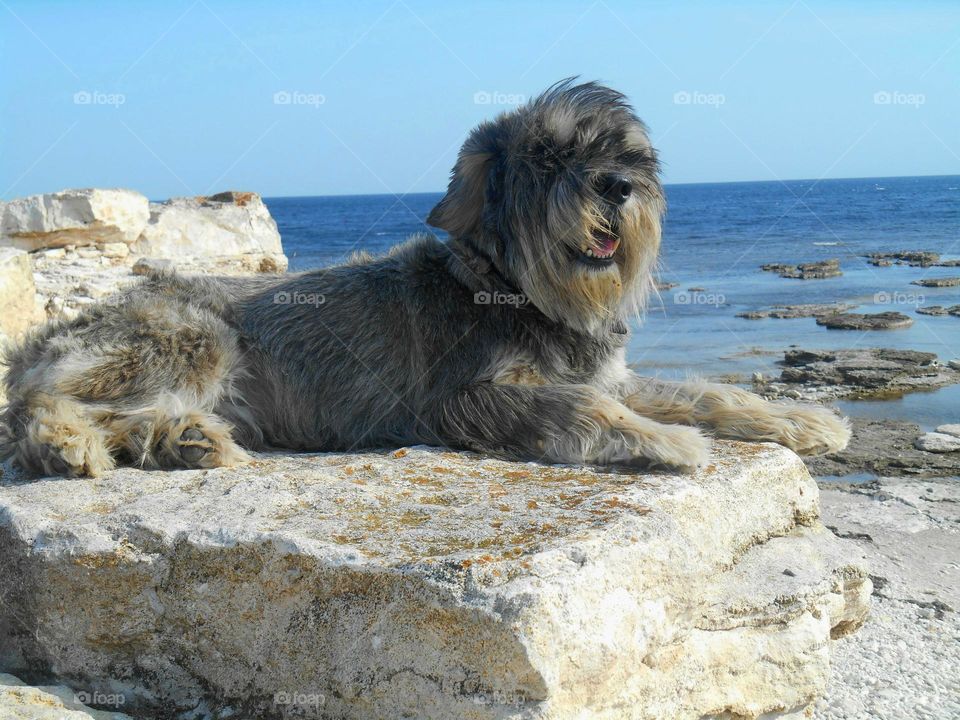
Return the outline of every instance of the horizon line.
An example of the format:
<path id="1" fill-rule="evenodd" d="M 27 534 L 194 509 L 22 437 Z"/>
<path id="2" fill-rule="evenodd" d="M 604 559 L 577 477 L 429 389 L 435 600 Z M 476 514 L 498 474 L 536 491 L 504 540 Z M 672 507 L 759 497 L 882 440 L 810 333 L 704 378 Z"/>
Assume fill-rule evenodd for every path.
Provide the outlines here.
<path id="1" fill-rule="evenodd" d="M 684 186 L 708 185 L 756 184 L 765 183 L 812 182 L 818 183 L 830 181 L 869 180 L 890 180 L 914 178 L 943 178 L 960 177 L 959 174 L 894 175 L 818 178 L 795 178 L 752 180 L 706 181 L 671 182 L 663 184 L 665 188 Z M 428 195 L 443 194 L 446 190 L 435 190 L 433 191 L 424 191 L 397 193 L 386 192 L 374 193 L 355 193 L 309 194 L 283 195 L 260 195 L 265 199 L 285 199 L 331 197 L 378 197 L 382 196 L 403 197 L 421 195 Z"/>

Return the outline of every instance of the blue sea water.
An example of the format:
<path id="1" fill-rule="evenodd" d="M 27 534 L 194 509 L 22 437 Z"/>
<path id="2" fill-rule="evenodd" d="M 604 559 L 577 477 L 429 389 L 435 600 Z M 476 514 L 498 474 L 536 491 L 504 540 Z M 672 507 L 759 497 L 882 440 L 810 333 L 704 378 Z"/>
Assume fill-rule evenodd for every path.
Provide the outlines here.
<path id="1" fill-rule="evenodd" d="M 665 377 L 704 376 L 777 372 L 775 362 L 786 348 L 896 347 L 936 352 L 943 361 L 960 357 L 960 318 L 916 315 L 917 305 L 960 305 L 960 288 L 924 288 L 910 283 L 921 278 L 960 276 L 960 267 L 871 267 L 864 256 L 874 251 L 925 250 L 939 252 L 944 259 L 960 258 L 960 176 L 944 176 L 676 185 L 667 187 L 668 211 L 664 224 L 660 280 L 679 284 L 652 299 L 645 318 L 634 332 L 627 359 L 640 371 Z M 356 250 L 380 253 L 416 232 L 436 232 L 423 221 L 442 195 L 432 194 L 278 198 L 265 200 L 278 225 L 292 271 L 339 263 Z M 737 313 L 776 305 L 838 301 L 858 303 L 858 312 L 900 311 L 914 318 L 914 326 L 901 330 L 859 332 L 824 329 L 811 318 L 791 320 L 748 320 L 736 317 Z M 945 392 L 885 404 L 863 413 L 909 418 L 926 426 L 958 419 L 955 393 Z M 843 277 L 820 280 L 786 279 L 760 269 L 761 264 L 775 262 L 796 263 L 839 258 Z"/>

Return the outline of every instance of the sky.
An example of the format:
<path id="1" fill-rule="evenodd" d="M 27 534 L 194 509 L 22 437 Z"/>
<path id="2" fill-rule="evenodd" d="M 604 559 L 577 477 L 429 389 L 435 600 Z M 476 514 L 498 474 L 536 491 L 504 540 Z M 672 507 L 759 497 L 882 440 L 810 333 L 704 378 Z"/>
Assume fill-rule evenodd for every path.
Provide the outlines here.
<path id="1" fill-rule="evenodd" d="M 475 123 L 511 108 L 560 79 L 573 75 L 604 82 L 624 92 L 649 126 L 669 183 L 960 174 L 960 2 L 855 2 L 804 0 L 752 2 L 533 2 L 510 0 L 483 3 L 386 0 L 371 2 L 225 2 L 214 0 L 49 2 L 42 0 L 0 0 L 0 200 L 72 187 L 130 187 L 156 199 L 241 188 L 269 196 L 428 192 L 443 190 L 460 144 Z"/>

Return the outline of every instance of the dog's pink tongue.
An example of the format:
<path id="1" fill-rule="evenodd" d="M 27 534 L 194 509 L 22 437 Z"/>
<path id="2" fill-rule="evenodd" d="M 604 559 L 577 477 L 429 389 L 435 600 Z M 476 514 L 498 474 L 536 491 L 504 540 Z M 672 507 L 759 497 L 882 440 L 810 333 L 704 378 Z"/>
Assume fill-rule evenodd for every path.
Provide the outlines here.
<path id="1" fill-rule="evenodd" d="M 595 241 L 601 254 L 606 255 L 611 253 L 616 249 L 617 239 L 613 236 L 607 233 L 597 232 L 594 236 Z"/>
<path id="2" fill-rule="evenodd" d="M 616 244 L 616 239 L 611 236 L 605 236 L 600 238 L 600 242 L 601 248 L 604 253 L 608 253 L 612 252 L 615 248 Z"/>

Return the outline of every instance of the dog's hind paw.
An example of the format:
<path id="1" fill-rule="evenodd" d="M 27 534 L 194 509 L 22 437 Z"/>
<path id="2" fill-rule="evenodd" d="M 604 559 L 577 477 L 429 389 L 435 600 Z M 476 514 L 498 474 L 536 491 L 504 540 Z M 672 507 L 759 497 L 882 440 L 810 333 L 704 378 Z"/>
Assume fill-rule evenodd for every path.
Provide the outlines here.
<path id="1" fill-rule="evenodd" d="M 829 409 L 807 405 L 773 405 L 777 410 L 769 418 L 769 429 L 775 441 L 802 455 L 816 455 L 838 452 L 847 447 L 851 437 L 851 429 L 847 419 L 837 415 Z"/>
<path id="2" fill-rule="evenodd" d="M 249 461 L 250 457 L 231 438 L 229 425 L 215 417 L 190 414 L 171 422 L 156 458 L 163 467 L 199 468 L 230 467 Z"/>

